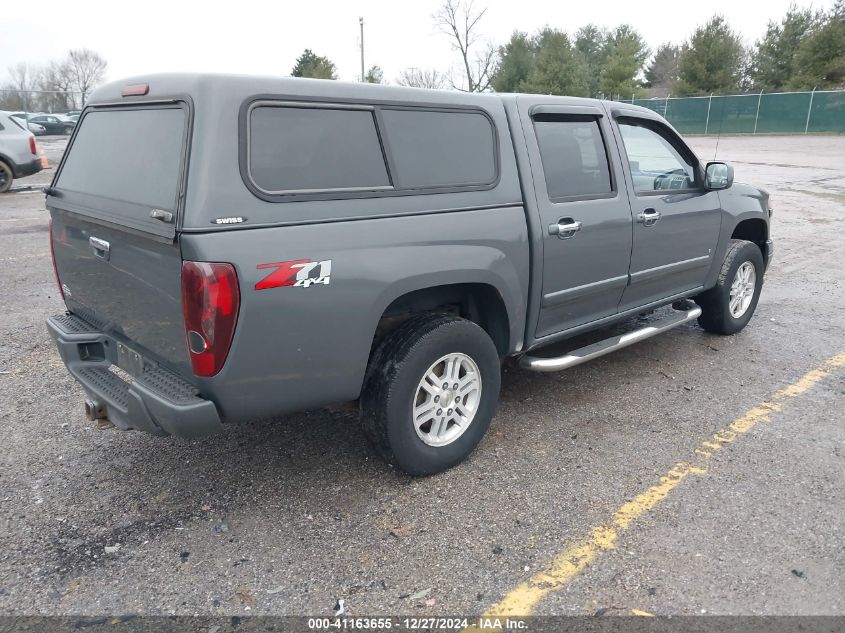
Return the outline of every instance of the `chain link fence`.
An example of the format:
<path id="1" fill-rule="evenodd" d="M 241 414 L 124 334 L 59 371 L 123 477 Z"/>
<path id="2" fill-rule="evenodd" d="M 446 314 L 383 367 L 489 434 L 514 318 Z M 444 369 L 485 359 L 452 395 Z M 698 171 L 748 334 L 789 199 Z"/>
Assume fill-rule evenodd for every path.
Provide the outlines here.
<path id="1" fill-rule="evenodd" d="M 22 112 L 29 113 L 62 113 L 81 109 L 83 102 L 83 93 L 75 91 L 47 90 L 24 90 L 0 87 L 0 111 Z"/>
<path id="2" fill-rule="evenodd" d="M 774 134 L 845 133 L 845 90 L 816 90 L 809 92 L 764 93 L 737 95 L 715 95 L 696 97 L 625 100 L 626 102 L 652 109 L 668 120 L 680 132 L 686 134 Z"/>

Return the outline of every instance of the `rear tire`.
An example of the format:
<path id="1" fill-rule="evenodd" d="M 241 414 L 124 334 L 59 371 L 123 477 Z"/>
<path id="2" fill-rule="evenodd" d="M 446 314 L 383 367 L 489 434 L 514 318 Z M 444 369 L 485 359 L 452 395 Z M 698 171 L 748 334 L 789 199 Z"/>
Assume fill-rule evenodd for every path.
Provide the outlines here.
<path id="1" fill-rule="evenodd" d="M 63 129 L 64 134 L 68 135 L 72 134 L 73 131 L 73 127 L 68 126 Z"/>
<path id="2" fill-rule="evenodd" d="M 743 329 L 752 317 L 758 302 L 763 282 L 764 263 L 760 248 L 752 242 L 733 239 L 730 244 L 715 287 L 694 298 L 695 302 L 701 307 L 702 313 L 698 319 L 699 325 L 706 331 L 724 335 L 733 334 Z"/>
<path id="3" fill-rule="evenodd" d="M 387 462 L 412 475 L 428 475 L 443 471 L 463 461 L 478 444 L 489 426 L 497 405 L 500 386 L 500 363 L 495 344 L 483 329 L 471 321 L 450 316 L 424 315 L 410 318 L 385 338 L 372 356 L 361 399 L 361 419 L 365 433 Z"/>
<path id="4" fill-rule="evenodd" d="M 5 193 L 11 188 L 14 175 L 12 169 L 7 163 L 0 161 L 0 193 Z"/>

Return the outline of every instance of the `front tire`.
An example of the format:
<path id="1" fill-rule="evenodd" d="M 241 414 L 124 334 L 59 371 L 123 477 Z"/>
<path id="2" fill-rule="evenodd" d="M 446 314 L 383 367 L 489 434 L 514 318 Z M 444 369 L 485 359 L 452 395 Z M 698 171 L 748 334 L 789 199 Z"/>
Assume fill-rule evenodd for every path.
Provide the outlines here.
<path id="1" fill-rule="evenodd" d="M 763 283 L 764 265 L 762 254 L 759 247 L 752 242 L 733 239 L 730 244 L 715 287 L 694 298 L 695 302 L 701 307 L 702 313 L 698 320 L 701 327 L 707 331 L 724 335 L 733 334 L 743 329 L 752 317 L 758 302 Z"/>
<path id="2" fill-rule="evenodd" d="M 463 461 L 478 444 L 486 431 L 495 412 L 500 388 L 500 364 L 497 350 L 489 335 L 474 322 L 451 316 L 425 315 L 411 318 L 387 336 L 372 356 L 361 400 L 362 426 L 372 443 L 386 460 L 411 475 L 428 475 L 443 471 Z"/>

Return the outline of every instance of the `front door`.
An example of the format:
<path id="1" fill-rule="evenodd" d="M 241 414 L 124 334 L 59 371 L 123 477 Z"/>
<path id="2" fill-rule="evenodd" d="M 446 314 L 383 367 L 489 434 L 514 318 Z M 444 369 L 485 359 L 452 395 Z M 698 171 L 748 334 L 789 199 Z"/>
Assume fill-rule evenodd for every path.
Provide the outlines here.
<path id="1" fill-rule="evenodd" d="M 527 145 L 542 234 L 543 262 L 541 302 L 535 336 L 540 338 L 615 314 L 628 280 L 632 234 L 632 218 L 627 193 L 621 183 L 621 164 L 615 151 L 608 151 L 612 138 L 612 131 L 603 110 L 596 106 L 560 105 L 542 97 L 518 97 L 518 103 Z"/>
<path id="2" fill-rule="evenodd" d="M 627 155 L 632 212 L 634 217 L 630 283 L 622 298 L 620 312 L 694 290 L 702 286 L 712 263 L 721 223 L 721 211 L 718 193 L 704 190 L 699 162 L 693 153 L 674 132 L 660 121 L 632 116 L 626 116 L 615 119 L 622 141 L 620 146 Z"/>

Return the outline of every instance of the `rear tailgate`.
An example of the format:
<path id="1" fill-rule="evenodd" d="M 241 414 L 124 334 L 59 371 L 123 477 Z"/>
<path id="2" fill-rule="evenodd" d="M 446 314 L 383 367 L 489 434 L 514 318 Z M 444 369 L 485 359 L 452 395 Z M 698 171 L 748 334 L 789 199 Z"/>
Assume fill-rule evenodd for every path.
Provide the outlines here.
<path id="1" fill-rule="evenodd" d="M 46 201 L 52 217 L 52 234 L 56 269 L 68 309 L 145 356 L 165 364 L 184 375 L 191 376 L 183 326 L 181 299 L 181 259 L 177 231 L 184 178 L 191 116 L 186 103 L 171 102 L 120 107 L 101 107 L 87 110 L 81 118 Z"/>

